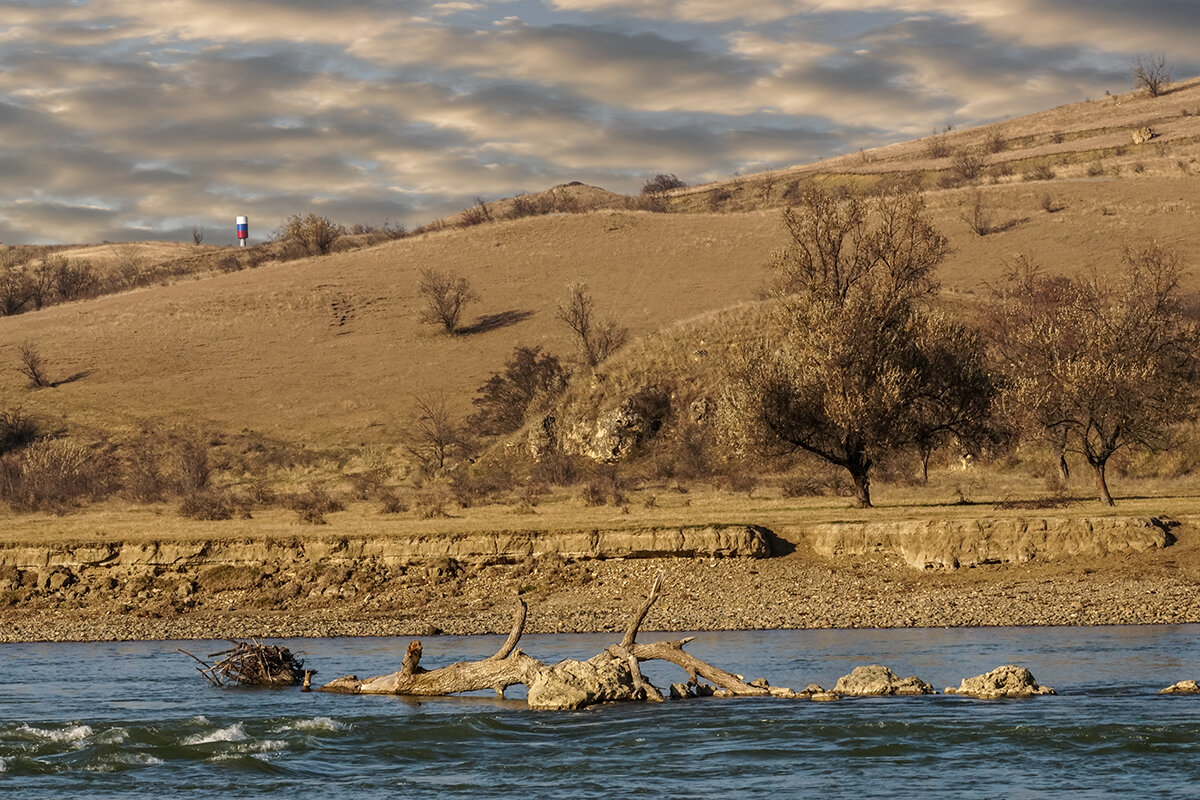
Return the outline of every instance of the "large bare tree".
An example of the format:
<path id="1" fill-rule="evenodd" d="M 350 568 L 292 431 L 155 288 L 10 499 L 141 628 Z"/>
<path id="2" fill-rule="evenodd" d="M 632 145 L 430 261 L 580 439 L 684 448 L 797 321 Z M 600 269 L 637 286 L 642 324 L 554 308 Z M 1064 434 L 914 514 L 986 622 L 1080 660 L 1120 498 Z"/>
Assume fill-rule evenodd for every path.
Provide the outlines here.
<path id="1" fill-rule="evenodd" d="M 1169 446 L 1171 429 L 1191 412 L 1197 397 L 1197 349 L 1200 339 L 1196 325 L 1184 316 L 1181 300 L 1179 256 L 1154 244 L 1141 250 L 1125 250 L 1120 272 L 1078 280 L 1046 275 L 1029 260 L 1010 272 L 997 294 L 996 352 L 1006 377 L 1002 398 L 1005 409 L 1031 436 L 1042 436 L 1066 450 L 1081 454 L 1092 469 L 1100 502 L 1113 506 L 1105 472 L 1110 457 L 1124 448 L 1141 447 L 1157 450 Z"/>
<path id="2" fill-rule="evenodd" d="M 849 471 L 859 505 L 871 506 L 870 472 L 879 455 L 915 445 L 931 448 L 943 435 L 967 435 L 986 416 L 991 387 L 978 354 L 978 341 L 955 322 L 930 310 L 928 300 L 937 289 L 933 272 L 950 250 L 946 238 L 931 225 L 920 193 L 896 192 L 873 198 L 845 197 L 812 186 L 783 216 L 792 240 L 774 259 L 779 309 L 772 330 L 743 346 L 733 360 L 724 405 L 728 427 L 745 446 L 762 453 L 804 450 Z"/>

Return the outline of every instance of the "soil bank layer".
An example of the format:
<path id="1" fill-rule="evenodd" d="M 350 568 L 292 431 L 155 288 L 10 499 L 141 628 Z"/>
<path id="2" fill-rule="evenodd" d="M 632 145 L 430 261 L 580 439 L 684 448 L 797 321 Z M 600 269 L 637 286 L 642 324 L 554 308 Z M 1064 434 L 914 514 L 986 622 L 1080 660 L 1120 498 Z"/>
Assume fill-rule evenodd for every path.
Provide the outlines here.
<path id="1" fill-rule="evenodd" d="M 0 641 L 499 633 L 507 631 L 517 595 L 530 603 L 530 632 L 613 631 L 621 629 L 659 571 L 667 573 L 664 593 L 646 621 L 645 630 L 1170 623 L 1200 622 L 1200 550 L 1194 525 L 1156 517 L 931 521 L 831 523 L 771 531 L 754 526 L 702 526 L 642 531 L 472 534 L 368 539 L 349 536 L 258 541 L 77 542 L 57 545 L 9 542 L 0 547 Z"/>

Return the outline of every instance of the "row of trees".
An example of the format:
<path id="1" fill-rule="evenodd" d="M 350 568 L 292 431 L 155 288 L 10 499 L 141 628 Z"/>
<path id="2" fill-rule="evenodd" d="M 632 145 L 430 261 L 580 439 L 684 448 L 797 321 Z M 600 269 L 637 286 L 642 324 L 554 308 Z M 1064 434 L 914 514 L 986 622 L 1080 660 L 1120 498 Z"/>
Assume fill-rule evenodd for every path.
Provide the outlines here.
<path id="1" fill-rule="evenodd" d="M 792 242 L 774 258 L 777 306 L 773 333 L 743 344 L 730 366 L 726 402 L 728 425 L 745 450 L 769 455 L 802 449 L 850 472 L 859 504 L 869 507 L 871 468 L 881 454 L 915 448 L 926 467 L 933 448 L 952 442 L 971 449 L 1007 439 L 1048 439 L 1064 452 L 1082 454 L 1094 472 L 1099 499 L 1112 505 L 1104 471 L 1111 455 L 1127 447 L 1168 447 L 1174 426 L 1191 415 L 1197 396 L 1198 329 L 1181 302 L 1179 257 L 1157 246 L 1124 251 L 1121 271 L 1078 279 L 1048 276 L 1029 260 L 1021 260 L 998 285 L 982 333 L 935 308 L 935 270 L 950 251 L 946 239 L 932 225 L 919 192 L 899 192 L 872 198 L 844 197 L 810 186 L 784 215 Z"/>

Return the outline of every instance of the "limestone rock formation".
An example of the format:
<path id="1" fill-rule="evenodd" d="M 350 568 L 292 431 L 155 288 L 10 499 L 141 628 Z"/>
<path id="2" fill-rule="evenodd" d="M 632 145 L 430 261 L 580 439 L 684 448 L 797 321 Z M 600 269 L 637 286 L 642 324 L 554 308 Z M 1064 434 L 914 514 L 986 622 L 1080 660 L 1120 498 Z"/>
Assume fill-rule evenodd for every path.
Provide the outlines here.
<path id="1" fill-rule="evenodd" d="M 887 667 L 880 665 L 870 665 L 855 668 L 850 674 L 839 678 L 833 690 L 834 694 L 851 696 L 928 695 L 937 693 L 931 685 L 915 676 L 911 676 L 901 679 Z"/>
<path id="2" fill-rule="evenodd" d="M 1195 680 L 1185 680 L 1176 683 L 1160 691 L 1160 694 L 1200 694 L 1200 687 Z"/>
<path id="3" fill-rule="evenodd" d="M 1156 134 L 1150 127 L 1142 127 L 1133 131 L 1132 136 L 1133 144 L 1138 145 L 1148 142 L 1155 138 Z"/>
<path id="4" fill-rule="evenodd" d="M 630 701 L 639 699 L 628 662 L 604 652 L 586 661 L 566 660 L 553 665 L 537 674 L 528 687 L 528 703 L 531 708 L 539 710 L 574 710 L 602 702 Z"/>
<path id="5" fill-rule="evenodd" d="M 947 687 L 943 693 L 962 695 L 980 699 L 1021 698 L 1039 695 L 1056 695 L 1055 689 L 1039 685 L 1028 669 L 1012 665 L 1004 665 L 984 674 L 962 680 L 958 688 Z"/>

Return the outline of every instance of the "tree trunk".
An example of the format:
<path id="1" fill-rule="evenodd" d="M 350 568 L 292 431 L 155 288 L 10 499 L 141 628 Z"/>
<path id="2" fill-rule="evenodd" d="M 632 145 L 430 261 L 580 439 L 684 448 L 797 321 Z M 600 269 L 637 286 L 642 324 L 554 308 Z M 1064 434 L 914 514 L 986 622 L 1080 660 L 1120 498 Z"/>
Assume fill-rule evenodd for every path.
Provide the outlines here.
<path id="1" fill-rule="evenodd" d="M 869 473 L 871 465 L 870 459 L 860 452 L 850 455 L 847 460 L 846 467 L 850 473 L 854 484 L 855 496 L 859 508 L 867 508 L 872 507 L 870 495 L 870 480 Z"/>
<path id="2" fill-rule="evenodd" d="M 1106 469 L 1106 460 L 1097 460 L 1092 462 L 1093 469 L 1100 502 L 1108 506 L 1114 506 L 1115 503 L 1109 492 L 1106 481 L 1105 473 Z"/>

